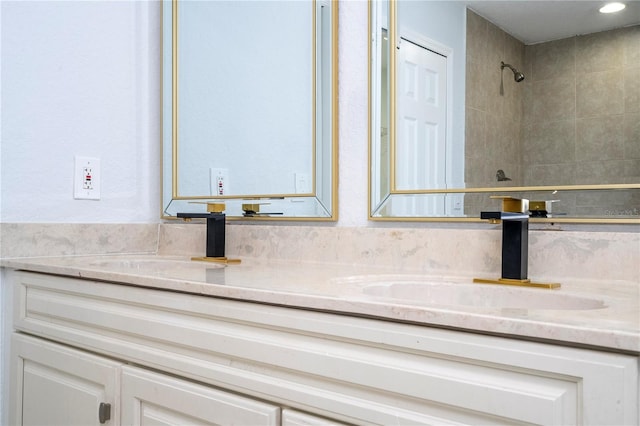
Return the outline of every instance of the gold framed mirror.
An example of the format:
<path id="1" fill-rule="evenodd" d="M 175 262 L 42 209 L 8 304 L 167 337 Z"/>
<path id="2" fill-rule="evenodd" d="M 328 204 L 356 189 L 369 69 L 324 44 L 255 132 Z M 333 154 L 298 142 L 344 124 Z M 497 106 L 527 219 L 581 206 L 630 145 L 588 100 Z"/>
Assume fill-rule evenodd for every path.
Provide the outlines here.
<path id="1" fill-rule="evenodd" d="M 204 201 L 225 202 L 227 217 L 267 220 L 337 220 L 338 133 L 337 128 L 337 53 L 338 49 L 337 2 L 326 0 L 200 1 L 164 0 L 162 14 L 162 217 L 171 219 L 179 212 L 205 212 Z"/>
<path id="2" fill-rule="evenodd" d="M 468 2 L 377 0 L 369 1 L 370 66 L 369 71 L 369 220 L 478 221 L 481 210 L 497 210 L 500 204 L 489 196 L 503 195 L 543 202 L 547 212 L 535 221 L 554 222 L 640 223 L 640 106 L 637 81 L 639 65 L 640 27 L 638 22 L 625 23 L 623 27 L 606 29 L 591 34 L 524 43 L 492 22 L 489 9 L 482 9 L 482 15 L 473 10 L 493 3 L 515 15 L 519 7 L 533 19 L 531 2 Z M 571 7 L 594 2 L 555 2 Z M 419 94 L 428 106 L 411 104 Z M 612 42 L 617 56 L 610 62 L 611 46 Z"/>

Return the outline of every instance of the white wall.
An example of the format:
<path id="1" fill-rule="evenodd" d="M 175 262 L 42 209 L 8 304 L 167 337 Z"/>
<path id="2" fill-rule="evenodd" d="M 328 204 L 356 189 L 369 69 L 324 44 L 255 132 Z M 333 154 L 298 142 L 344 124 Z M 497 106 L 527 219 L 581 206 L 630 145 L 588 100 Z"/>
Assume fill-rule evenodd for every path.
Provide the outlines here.
<path id="1" fill-rule="evenodd" d="M 2 117 L 0 222 L 159 222 L 159 49 L 160 7 L 158 2 L 115 1 L 2 1 Z M 73 200 L 73 171 L 75 155 L 101 158 L 101 201 Z"/>
<path id="2" fill-rule="evenodd" d="M 368 215 L 367 179 L 368 167 L 368 42 L 367 26 L 368 10 L 367 1 L 340 1 L 339 18 L 339 132 L 339 226 L 366 226 Z"/>

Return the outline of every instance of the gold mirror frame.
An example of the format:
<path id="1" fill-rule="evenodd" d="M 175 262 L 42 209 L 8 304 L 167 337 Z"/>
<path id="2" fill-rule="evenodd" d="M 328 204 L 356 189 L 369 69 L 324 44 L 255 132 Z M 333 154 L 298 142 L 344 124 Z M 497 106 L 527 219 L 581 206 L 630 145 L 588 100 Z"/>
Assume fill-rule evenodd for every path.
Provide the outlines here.
<path id="1" fill-rule="evenodd" d="M 420 196 L 426 197 L 450 194 L 480 194 L 518 197 L 520 192 L 549 193 L 553 194 L 563 191 L 599 191 L 640 190 L 640 183 L 636 184 L 567 185 L 485 188 L 460 188 L 409 190 L 396 189 L 395 176 L 396 115 L 396 54 L 397 32 L 397 0 L 369 0 L 368 5 L 368 88 L 368 137 L 369 141 L 368 152 L 368 219 L 372 221 L 394 221 L 453 222 L 480 222 L 479 213 L 477 217 L 427 216 L 382 216 L 376 213 L 384 202 L 394 197 L 398 199 Z M 389 53 L 388 72 L 389 100 L 388 135 L 389 141 L 388 176 L 374 175 L 374 144 L 380 136 L 380 129 L 373 129 L 375 109 L 381 106 L 374 104 L 374 85 L 380 82 L 373 81 L 374 51 L 378 29 L 373 27 L 374 8 L 379 1 L 388 1 L 388 39 Z M 533 223 L 594 223 L 617 224 L 640 224 L 640 218 L 616 217 L 550 217 L 546 218 L 530 218 Z M 380 186 L 374 183 L 374 178 L 381 182 L 386 178 L 385 182 L 389 188 L 385 196 L 379 197 L 383 200 L 375 205 L 373 189 Z M 633 209 L 635 216 L 640 214 Z M 496 210 L 500 210 L 496 202 Z"/>
<path id="2" fill-rule="evenodd" d="M 338 13 L 338 3 L 331 0 L 309 0 L 313 5 L 313 16 L 312 31 L 314 40 L 313 47 L 312 107 L 313 121 L 311 192 L 299 194 L 249 194 L 216 196 L 206 195 L 180 195 L 178 191 L 178 123 L 179 119 L 178 96 L 178 5 L 181 0 L 162 0 L 162 13 L 161 50 L 163 58 L 161 67 L 161 219 L 176 219 L 175 212 L 185 212 L 206 211 L 205 202 L 223 202 L 226 206 L 226 214 L 229 219 L 257 220 L 304 221 L 336 221 L 338 217 Z M 328 115 L 326 110 L 317 111 L 317 102 L 318 70 L 317 57 L 325 52 L 318 52 L 318 24 L 325 26 L 317 12 L 319 5 L 329 8 L 328 15 L 330 19 L 328 26 L 330 30 L 329 43 L 320 47 L 324 50 L 328 50 L 329 65 L 318 65 L 328 70 L 323 74 L 325 86 L 329 86 Z M 279 213 L 280 208 L 284 211 L 290 203 L 312 203 L 319 215 L 303 215 L 289 216 Z M 330 117 L 327 134 L 328 143 L 316 143 L 317 127 L 323 125 L 319 121 L 323 115 Z M 248 205 L 259 208 L 261 204 L 266 204 L 258 214 L 246 216 L 242 215 L 242 207 Z M 166 92 L 170 92 L 170 115 L 167 111 Z M 170 34 L 165 34 L 166 26 L 166 19 L 170 19 Z M 167 162 L 170 158 L 171 176 L 166 175 Z M 170 43 L 170 58 L 166 57 L 165 45 Z M 166 138 L 168 134 L 171 139 L 168 145 Z M 166 90 L 169 82 L 171 90 Z"/>

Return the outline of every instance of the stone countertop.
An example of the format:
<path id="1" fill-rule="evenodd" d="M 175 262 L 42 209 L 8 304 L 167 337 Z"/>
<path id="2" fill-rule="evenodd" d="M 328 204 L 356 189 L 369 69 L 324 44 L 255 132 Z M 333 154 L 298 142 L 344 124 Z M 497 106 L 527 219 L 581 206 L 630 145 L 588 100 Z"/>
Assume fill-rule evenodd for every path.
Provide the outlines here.
<path id="1" fill-rule="evenodd" d="M 193 261 L 185 257 L 145 255 L 104 255 L 27 258 L 5 258 L 0 261 L 0 266 L 14 269 L 53 274 L 247 301 L 376 318 L 506 336 L 640 353 L 640 283 L 624 281 L 563 281 L 561 289 L 549 290 L 485 284 L 472 284 L 472 277 L 418 275 L 390 269 L 365 266 L 266 260 L 243 258 L 241 263 L 226 266 L 209 262 Z M 395 293 L 394 283 L 409 294 Z"/>

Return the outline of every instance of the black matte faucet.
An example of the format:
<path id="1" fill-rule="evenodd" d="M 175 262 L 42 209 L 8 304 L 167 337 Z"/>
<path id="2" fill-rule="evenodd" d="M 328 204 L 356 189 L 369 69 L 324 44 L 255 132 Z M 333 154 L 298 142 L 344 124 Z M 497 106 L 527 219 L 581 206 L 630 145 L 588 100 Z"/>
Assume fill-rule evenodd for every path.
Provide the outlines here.
<path id="1" fill-rule="evenodd" d="M 206 243 L 206 258 L 225 258 L 225 213 L 177 213 L 177 217 L 186 219 L 197 218 L 206 218 L 206 229 L 207 234 Z"/>
<path id="2" fill-rule="evenodd" d="M 207 209 L 208 213 L 177 213 L 177 217 L 187 220 L 193 218 L 206 218 L 206 259 L 225 259 L 225 233 L 226 217 L 224 213 L 225 205 L 221 203 L 207 203 Z"/>
<path id="3" fill-rule="evenodd" d="M 474 278 L 474 282 L 479 283 L 513 285 L 553 289 L 561 287 L 559 283 L 545 283 L 531 282 L 528 278 L 528 242 L 529 220 L 529 201 L 525 199 L 519 199 L 501 196 L 491 198 L 502 198 L 502 211 L 481 212 L 480 218 L 495 223 L 502 222 L 502 263 L 501 278 L 497 279 Z"/>
<path id="4" fill-rule="evenodd" d="M 481 219 L 487 219 L 493 222 L 502 221 L 502 269 L 501 278 L 513 280 L 528 280 L 528 240 L 529 218 L 528 213 L 508 212 L 481 212 Z"/>

